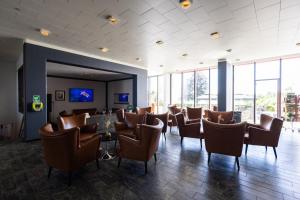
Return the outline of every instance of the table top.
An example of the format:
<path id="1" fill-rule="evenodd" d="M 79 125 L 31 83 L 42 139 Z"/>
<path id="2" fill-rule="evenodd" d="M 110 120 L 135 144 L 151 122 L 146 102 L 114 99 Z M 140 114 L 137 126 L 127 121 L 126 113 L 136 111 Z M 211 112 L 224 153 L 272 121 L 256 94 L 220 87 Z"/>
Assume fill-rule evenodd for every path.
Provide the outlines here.
<path id="1" fill-rule="evenodd" d="M 103 142 L 112 141 L 116 141 L 117 139 L 117 133 L 113 131 L 110 131 L 111 135 L 112 136 L 108 137 L 106 136 L 104 131 L 101 131 L 97 133 L 101 135 L 101 141 Z"/>

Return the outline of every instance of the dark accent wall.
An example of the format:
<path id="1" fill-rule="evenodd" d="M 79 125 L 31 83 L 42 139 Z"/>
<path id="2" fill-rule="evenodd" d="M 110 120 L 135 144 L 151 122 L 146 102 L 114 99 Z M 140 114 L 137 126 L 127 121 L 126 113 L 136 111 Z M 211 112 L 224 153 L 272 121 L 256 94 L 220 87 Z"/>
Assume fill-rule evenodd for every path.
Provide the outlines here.
<path id="1" fill-rule="evenodd" d="M 88 57 L 58 50 L 35 45 L 27 43 L 25 43 L 23 48 L 24 56 L 24 80 L 25 84 L 24 88 L 25 100 L 25 116 L 24 139 L 27 141 L 37 139 L 39 139 L 38 129 L 44 124 L 46 123 L 47 114 L 45 109 L 39 112 L 32 112 L 31 108 L 32 96 L 35 95 L 40 95 L 42 101 L 46 106 L 46 77 L 47 79 L 46 70 L 46 65 L 47 61 L 64 64 L 87 68 L 98 69 L 115 72 L 119 72 L 133 75 L 133 80 L 134 84 L 133 91 L 133 106 L 146 106 L 147 102 L 147 71 L 143 69 L 128 66 L 111 62 Z"/>
<path id="2" fill-rule="evenodd" d="M 219 61 L 218 64 L 218 110 L 221 111 L 226 111 L 226 95 L 227 95 L 226 91 L 227 87 L 226 89 L 227 69 L 227 61 Z"/>

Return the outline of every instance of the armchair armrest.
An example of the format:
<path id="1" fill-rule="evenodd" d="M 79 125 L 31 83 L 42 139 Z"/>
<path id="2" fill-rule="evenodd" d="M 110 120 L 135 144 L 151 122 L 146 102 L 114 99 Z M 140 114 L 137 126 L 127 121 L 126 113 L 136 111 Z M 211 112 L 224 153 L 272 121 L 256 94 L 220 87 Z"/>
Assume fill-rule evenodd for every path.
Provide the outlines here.
<path id="1" fill-rule="evenodd" d="M 77 158 L 80 163 L 88 162 L 89 161 L 98 158 L 100 155 L 99 149 L 100 147 L 100 140 L 101 136 L 98 134 L 95 135 L 87 141 L 83 142 L 80 143 L 80 145 L 77 150 L 76 153 Z"/>
<path id="2" fill-rule="evenodd" d="M 123 122 L 115 122 L 115 130 L 118 131 L 123 130 L 127 128 L 126 124 Z"/>
<path id="3" fill-rule="evenodd" d="M 140 146 L 140 141 L 127 136 L 121 135 L 120 136 L 119 134 L 118 139 L 121 147 L 121 143 L 122 145 L 126 145 L 126 147 L 129 147 L 130 145 L 135 146 L 135 147 Z"/>
<path id="4" fill-rule="evenodd" d="M 248 130 L 249 130 L 249 144 L 262 145 L 268 145 L 270 142 L 270 135 L 271 137 L 270 131 L 267 131 L 261 128 L 254 127 L 250 126 Z"/>
<path id="5" fill-rule="evenodd" d="M 188 124 L 195 123 L 199 123 L 201 119 L 202 118 L 197 118 L 199 119 L 195 119 L 187 120 L 186 123 Z"/>
<path id="6" fill-rule="evenodd" d="M 95 123 L 93 124 L 85 125 L 80 127 L 80 131 L 84 133 L 96 133 L 97 129 L 99 125 L 99 123 Z"/>

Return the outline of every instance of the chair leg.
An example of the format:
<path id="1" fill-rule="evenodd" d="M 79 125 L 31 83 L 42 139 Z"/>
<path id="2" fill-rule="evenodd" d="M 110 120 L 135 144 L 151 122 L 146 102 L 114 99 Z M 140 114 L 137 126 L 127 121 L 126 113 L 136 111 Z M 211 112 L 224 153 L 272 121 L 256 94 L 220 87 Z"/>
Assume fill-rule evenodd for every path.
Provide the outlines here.
<path id="1" fill-rule="evenodd" d="M 120 156 L 118 159 L 118 167 L 119 169 L 122 159 Z"/>
<path id="2" fill-rule="evenodd" d="M 267 150 L 267 146 L 265 146 L 266 152 Z"/>
<path id="3" fill-rule="evenodd" d="M 210 163 L 211 155 L 210 151 L 209 153 L 208 151 L 208 165 Z"/>
<path id="4" fill-rule="evenodd" d="M 166 141 L 166 132 L 162 133 L 164 134 L 164 137 Z"/>
<path id="5" fill-rule="evenodd" d="M 49 166 L 48 173 L 48 180 L 50 178 L 52 170 L 52 168 L 53 167 Z"/>
<path id="6" fill-rule="evenodd" d="M 277 156 L 276 147 L 273 147 L 274 154 L 276 159 L 277 159 Z"/>
<path id="7" fill-rule="evenodd" d="M 247 154 L 248 148 L 248 144 L 246 144 L 245 153 L 246 156 Z"/>
<path id="8" fill-rule="evenodd" d="M 157 162 L 157 157 L 155 152 L 154 155 L 155 162 Z"/>
<path id="9" fill-rule="evenodd" d="M 200 139 L 200 144 L 202 150 L 202 139 Z"/>
<path id="10" fill-rule="evenodd" d="M 147 174 L 147 161 L 145 161 L 145 174 Z"/>
<path id="11" fill-rule="evenodd" d="M 69 172 L 68 179 L 68 186 L 71 186 L 72 182 L 72 172 Z"/>
<path id="12" fill-rule="evenodd" d="M 97 169 L 100 169 L 99 165 L 99 161 L 97 157 L 96 162 Z"/>
<path id="13" fill-rule="evenodd" d="M 183 137 L 181 137 L 181 145 L 183 141 Z"/>
<path id="14" fill-rule="evenodd" d="M 172 126 L 170 126 L 170 134 L 172 131 Z"/>
<path id="15" fill-rule="evenodd" d="M 240 170 L 239 159 L 238 157 L 235 157 L 235 161 L 237 165 L 238 169 L 238 172 Z"/>

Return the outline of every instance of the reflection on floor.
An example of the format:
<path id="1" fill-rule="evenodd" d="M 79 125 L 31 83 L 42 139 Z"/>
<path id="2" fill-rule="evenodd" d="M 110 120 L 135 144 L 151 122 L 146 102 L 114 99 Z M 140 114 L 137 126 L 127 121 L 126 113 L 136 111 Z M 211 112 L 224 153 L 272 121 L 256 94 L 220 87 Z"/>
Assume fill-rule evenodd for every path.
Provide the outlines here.
<path id="1" fill-rule="evenodd" d="M 94 162 L 90 163 L 75 174 L 72 185 L 68 188 L 66 176 L 61 172 L 54 170 L 51 178 L 47 181 L 47 168 L 42 157 L 40 140 L 28 143 L 0 141 L 0 199 L 182 199 L 296 199 L 300 199 L 300 134 L 296 132 L 288 132 L 281 135 L 280 143 L 278 149 L 278 157 L 276 161 L 271 147 L 266 153 L 264 147 L 249 146 L 248 155 L 240 158 L 241 169 L 239 173 L 234 164 L 234 158 L 212 154 L 211 165 L 207 166 L 207 154 L 204 147 L 201 151 L 199 141 L 195 139 L 185 139 L 181 147 L 179 135 L 167 133 L 167 141 L 161 138 L 157 164 L 154 163 L 154 159 L 149 162 L 148 174 L 144 176 L 144 166 L 142 162 L 124 160 L 118 170 L 117 165 L 117 159 L 108 161 L 101 161 L 99 171 Z"/>

